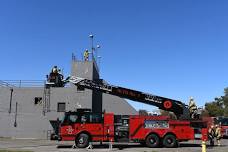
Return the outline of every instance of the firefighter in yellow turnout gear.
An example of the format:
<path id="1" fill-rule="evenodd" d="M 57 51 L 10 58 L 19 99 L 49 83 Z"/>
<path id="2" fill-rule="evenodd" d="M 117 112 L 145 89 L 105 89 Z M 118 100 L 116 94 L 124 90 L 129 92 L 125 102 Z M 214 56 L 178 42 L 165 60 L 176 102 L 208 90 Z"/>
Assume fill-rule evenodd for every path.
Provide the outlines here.
<path id="1" fill-rule="evenodd" d="M 198 113 L 196 113 L 197 111 L 197 107 L 193 98 L 194 97 L 190 97 L 189 104 L 190 117 L 194 119 L 196 114 Z"/>
<path id="2" fill-rule="evenodd" d="M 89 59 L 89 51 L 86 49 L 84 53 L 84 61 L 88 61 Z"/>
<path id="3" fill-rule="evenodd" d="M 215 136 L 217 141 L 217 145 L 220 146 L 221 145 L 221 141 L 220 141 L 222 137 L 221 130 L 220 126 L 218 125 L 219 124 L 215 125 Z"/>
<path id="4" fill-rule="evenodd" d="M 208 131 L 208 136 L 210 144 L 210 146 L 214 146 L 214 141 L 215 133 L 215 129 L 214 125 L 211 125 Z"/>

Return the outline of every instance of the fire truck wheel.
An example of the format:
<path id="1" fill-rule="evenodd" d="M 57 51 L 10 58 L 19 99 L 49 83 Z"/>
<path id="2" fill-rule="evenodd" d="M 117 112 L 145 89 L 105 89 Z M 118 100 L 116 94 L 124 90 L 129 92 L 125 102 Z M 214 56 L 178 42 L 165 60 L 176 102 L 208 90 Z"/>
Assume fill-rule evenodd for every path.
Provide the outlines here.
<path id="1" fill-rule="evenodd" d="M 151 148 L 158 147 L 159 145 L 159 137 L 158 136 L 154 134 L 151 134 L 147 136 L 146 141 L 146 145 Z"/>
<path id="2" fill-rule="evenodd" d="M 177 141 L 175 136 L 173 135 L 166 135 L 163 140 L 163 145 L 168 148 L 173 148 L 177 146 Z"/>
<path id="3" fill-rule="evenodd" d="M 79 148 L 84 148 L 88 146 L 89 144 L 89 136 L 86 134 L 82 133 L 79 135 L 78 136 L 75 141 L 76 146 Z"/>

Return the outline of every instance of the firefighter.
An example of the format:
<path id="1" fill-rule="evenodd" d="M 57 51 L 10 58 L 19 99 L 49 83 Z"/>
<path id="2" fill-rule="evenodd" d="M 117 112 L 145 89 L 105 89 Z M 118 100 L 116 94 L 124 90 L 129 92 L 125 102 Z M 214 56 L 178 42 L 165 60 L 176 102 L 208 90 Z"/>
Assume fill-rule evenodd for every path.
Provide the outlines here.
<path id="1" fill-rule="evenodd" d="M 52 82 L 56 83 L 56 77 L 58 74 L 58 70 L 57 66 L 54 66 L 51 70 L 51 71 L 48 77 L 47 76 L 48 81 L 47 79 L 48 82 Z"/>
<path id="2" fill-rule="evenodd" d="M 195 117 L 197 111 L 197 107 L 193 98 L 194 97 L 190 97 L 189 104 L 190 117 L 192 118 L 196 118 Z"/>
<path id="3" fill-rule="evenodd" d="M 61 72 L 61 69 L 58 69 L 58 74 L 56 78 L 56 86 L 59 87 L 63 87 L 63 78 L 64 78 Z"/>
<path id="4" fill-rule="evenodd" d="M 61 74 L 61 69 L 58 69 L 58 72 L 60 80 L 62 81 L 64 77 L 63 76 L 62 72 Z"/>
<path id="5" fill-rule="evenodd" d="M 221 134 L 221 129 L 219 125 L 217 123 L 215 126 L 215 135 L 218 147 L 219 146 L 221 145 L 220 139 L 221 140 L 222 135 Z"/>
<path id="6" fill-rule="evenodd" d="M 210 146 L 214 146 L 214 143 L 215 131 L 214 125 L 211 125 L 208 131 L 208 137 L 210 142 Z"/>
<path id="7" fill-rule="evenodd" d="M 64 86 L 63 82 L 63 78 L 64 78 L 61 72 L 61 68 L 60 70 L 57 66 L 54 66 L 52 69 L 48 79 L 49 82 L 53 82 L 54 83 L 53 87 L 63 87 Z"/>
<path id="8" fill-rule="evenodd" d="M 89 52 L 87 48 L 84 53 L 84 61 L 88 61 L 89 59 Z"/>
<path id="9" fill-rule="evenodd" d="M 54 66 L 52 69 L 51 73 L 53 73 L 57 74 L 58 73 L 58 69 L 57 66 Z"/>

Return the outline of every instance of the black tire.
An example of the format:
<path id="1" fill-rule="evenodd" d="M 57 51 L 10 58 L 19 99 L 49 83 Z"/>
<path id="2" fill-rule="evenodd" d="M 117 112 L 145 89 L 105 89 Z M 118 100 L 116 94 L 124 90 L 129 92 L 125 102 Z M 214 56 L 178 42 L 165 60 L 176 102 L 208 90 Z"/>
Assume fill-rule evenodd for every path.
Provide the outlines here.
<path id="1" fill-rule="evenodd" d="M 160 141 L 158 136 L 154 134 L 151 134 L 147 136 L 146 141 L 146 145 L 151 148 L 154 148 L 159 146 Z"/>
<path id="2" fill-rule="evenodd" d="M 163 145 L 168 148 L 172 148 L 177 147 L 178 143 L 175 136 L 173 135 L 166 135 L 163 140 Z"/>
<path id="3" fill-rule="evenodd" d="M 81 133 L 80 136 L 79 134 L 75 140 L 75 143 L 78 148 L 86 148 L 89 144 L 89 135 L 84 133 Z"/>

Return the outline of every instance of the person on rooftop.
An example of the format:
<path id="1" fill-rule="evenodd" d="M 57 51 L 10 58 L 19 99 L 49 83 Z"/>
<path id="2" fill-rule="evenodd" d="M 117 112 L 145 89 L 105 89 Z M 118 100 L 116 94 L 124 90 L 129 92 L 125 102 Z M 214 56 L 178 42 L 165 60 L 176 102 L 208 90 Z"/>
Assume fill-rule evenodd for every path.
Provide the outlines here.
<path id="1" fill-rule="evenodd" d="M 88 61 L 89 59 L 89 52 L 87 48 L 84 53 L 84 61 Z"/>

